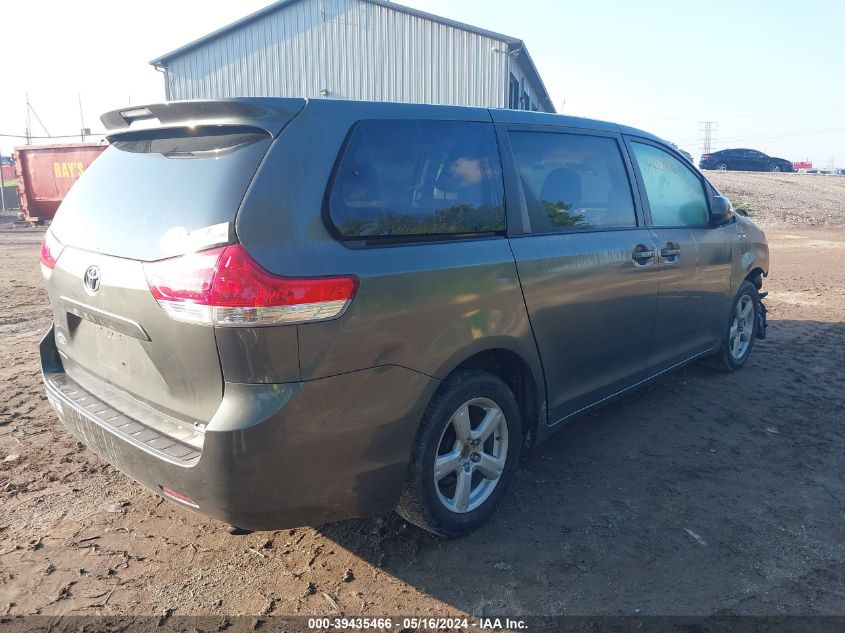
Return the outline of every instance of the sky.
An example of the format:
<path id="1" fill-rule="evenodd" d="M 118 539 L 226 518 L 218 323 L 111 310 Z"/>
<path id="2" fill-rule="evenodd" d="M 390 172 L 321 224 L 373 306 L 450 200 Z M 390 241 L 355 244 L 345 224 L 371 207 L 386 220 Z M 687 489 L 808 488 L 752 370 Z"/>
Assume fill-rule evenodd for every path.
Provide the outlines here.
<path id="1" fill-rule="evenodd" d="M 699 156 L 701 147 L 700 121 L 718 122 L 712 148 L 749 147 L 794 161 L 809 159 L 817 166 L 845 166 L 845 1 L 823 0 L 805 3 L 794 0 L 709 0 L 703 3 L 686 0 L 593 0 L 586 2 L 567 0 L 404 0 L 402 4 L 523 39 L 559 112 L 628 124 L 654 133 Z M 164 100 L 164 77 L 147 63 L 152 59 L 269 4 L 269 0 L 146 0 L 140 4 L 96 1 L 0 0 L 0 134 L 25 134 L 27 95 L 43 126 L 32 117 L 33 135 L 76 135 L 80 126 L 80 99 L 85 127 L 102 132 L 99 115 L 114 108 Z M 0 152 L 7 154 L 24 140 L 0 136 Z"/>

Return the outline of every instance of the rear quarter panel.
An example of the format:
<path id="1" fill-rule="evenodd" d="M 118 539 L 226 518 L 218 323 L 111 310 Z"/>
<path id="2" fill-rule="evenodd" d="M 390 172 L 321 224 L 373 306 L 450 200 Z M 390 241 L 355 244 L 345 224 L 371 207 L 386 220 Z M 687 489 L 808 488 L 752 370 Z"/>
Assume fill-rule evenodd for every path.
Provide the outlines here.
<path id="1" fill-rule="evenodd" d="M 352 274 L 359 276 L 360 288 L 351 306 L 339 320 L 297 326 L 302 380 L 309 380 L 377 366 L 397 365 L 441 379 L 470 355 L 491 348 L 507 348 L 523 357 L 534 373 L 538 388 L 542 389 L 542 374 L 510 246 L 505 237 L 359 248 L 346 247 L 331 235 L 322 217 L 326 189 L 341 146 L 352 125 L 360 119 L 432 118 L 446 120 L 491 121 L 487 109 L 451 108 L 310 100 L 298 117 L 283 131 L 263 163 L 236 221 L 236 231 L 241 241 L 260 264 L 275 274 L 297 276 Z"/>

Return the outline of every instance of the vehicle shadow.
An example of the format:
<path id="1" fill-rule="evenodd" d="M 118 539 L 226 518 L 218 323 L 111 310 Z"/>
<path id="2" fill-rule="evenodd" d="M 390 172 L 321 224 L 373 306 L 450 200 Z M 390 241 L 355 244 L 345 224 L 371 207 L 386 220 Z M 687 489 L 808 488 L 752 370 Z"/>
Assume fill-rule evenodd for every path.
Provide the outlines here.
<path id="1" fill-rule="evenodd" d="M 434 537 L 392 515 L 379 519 L 347 521 L 321 527 L 319 532 L 394 577 L 456 609 L 476 615 L 624 614 L 843 613 L 845 588 L 843 502 L 845 498 L 845 324 L 836 322 L 772 320 L 768 340 L 757 342 L 747 367 L 735 374 L 719 373 L 697 362 L 573 422 L 540 447 L 526 452 L 510 489 L 492 520 L 473 534 L 452 541 Z"/>

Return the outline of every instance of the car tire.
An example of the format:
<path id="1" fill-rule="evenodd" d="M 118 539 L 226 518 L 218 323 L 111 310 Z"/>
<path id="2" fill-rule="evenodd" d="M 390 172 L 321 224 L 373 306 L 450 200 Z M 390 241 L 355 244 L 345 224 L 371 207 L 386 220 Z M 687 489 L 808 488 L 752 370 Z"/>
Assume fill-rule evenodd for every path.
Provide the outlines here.
<path id="1" fill-rule="evenodd" d="M 777 173 L 782 171 L 782 168 L 779 166 L 781 165 L 773 164 L 769 166 L 768 171 Z"/>
<path id="2" fill-rule="evenodd" d="M 719 162 L 715 165 L 715 169 L 719 171 L 725 171 L 729 168 L 728 167 L 727 163 L 723 162 Z"/>
<path id="3" fill-rule="evenodd" d="M 710 358 L 710 363 L 714 368 L 728 372 L 733 372 L 743 368 L 753 348 L 758 328 L 758 315 L 760 307 L 760 298 L 756 287 L 747 280 L 742 283 L 732 304 L 725 333 L 722 338 L 721 344 L 717 353 Z M 751 311 L 750 322 L 742 318 L 747 310 L 745 306 L 749 306 Z"/>
<path id="4" fill-rule="evenodd" d="M 523 441 L 521 413 L 512 392 L 501 379 L 484 371 L 472 370 L 457 370 L 438 389 L 427 408 L 421 422 L 411 456 L 406 484 L 396 510 L 404 519 L 425 530 L 444 537 L 456 537 L 474 530 L 487 520 L 504 494 L 518 464 Z"/>

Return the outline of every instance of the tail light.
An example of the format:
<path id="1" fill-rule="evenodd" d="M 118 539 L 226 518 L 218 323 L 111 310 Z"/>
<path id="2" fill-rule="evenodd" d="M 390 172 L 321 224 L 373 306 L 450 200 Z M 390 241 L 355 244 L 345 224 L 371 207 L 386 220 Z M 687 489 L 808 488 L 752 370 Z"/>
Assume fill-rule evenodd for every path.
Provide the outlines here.
<path id="1" fill-rule="evenodd" d="M 55 237 L 50 229 L 45 234 L 41 245 L 40 254 L 41 272 L 45 279 L 49 279 L 55 266 L 56 262 L 64 247 Z"/>
<path id="2" fill-rule="evenodd" d="M 176 320 L 192 323 L 222 326 L 258 326 L 303 323 L 334 318 L 342 314 L 354 297 L 358 286 L 358 278 L 347 276 L 308 278 L 294 278 L 277 276 L 267 271 L 254 261 L 239 243 L 225 247 L 145 264 L 144 269 L 151 292 L 163 310 Z"/>
<path id="3" fill-rule="evenodd" d="M 706 160 L 712 158 L 712 154 L 702 154 L 701 159 L 702 160 Z"/>

